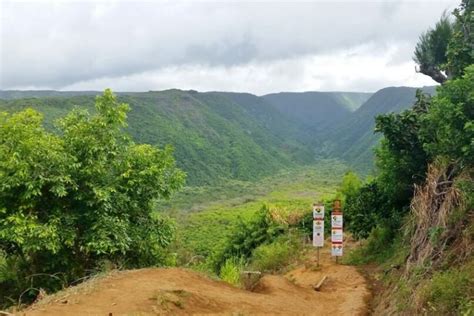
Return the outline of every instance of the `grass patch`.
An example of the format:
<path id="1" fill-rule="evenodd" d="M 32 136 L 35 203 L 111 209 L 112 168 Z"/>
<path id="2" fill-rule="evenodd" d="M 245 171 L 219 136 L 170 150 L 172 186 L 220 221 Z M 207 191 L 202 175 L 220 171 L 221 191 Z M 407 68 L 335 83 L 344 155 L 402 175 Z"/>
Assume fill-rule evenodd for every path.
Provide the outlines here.
<path id="1" fill-rule="evenodd" d="M 361 265 L 370 263 L 374 263 L 388 265 L 398 265 L 403 263 L 408 250 L 402 245 L 401 238 L 394 238 L 393 233 L 389 229 L 378 226 L 372 230 L 368 238 L 362 242 L 360 246 L 352 250 L 344 260 L 344 263 L 355 265 Z"/>
<path id="2" fill-rule="evenodd" d="M 302 245 L 296 235 L 290 236 L 282 236 L 272 243 L 260 245 L 253 251 L 251 259 L 251 266 L 256 270 L 264 272 L 280 272 L 287 267 L 293 262 L 297 260 L 302 249 Z"/>
<path id="3" fill-rule="evenodd" d="M 231 258 L 227 259 L 221 268 L 219 277 L 224 281 L 235 286 L 241 286 L 241 274 L 244 269 L 245 261 L 241 258 Z"/>

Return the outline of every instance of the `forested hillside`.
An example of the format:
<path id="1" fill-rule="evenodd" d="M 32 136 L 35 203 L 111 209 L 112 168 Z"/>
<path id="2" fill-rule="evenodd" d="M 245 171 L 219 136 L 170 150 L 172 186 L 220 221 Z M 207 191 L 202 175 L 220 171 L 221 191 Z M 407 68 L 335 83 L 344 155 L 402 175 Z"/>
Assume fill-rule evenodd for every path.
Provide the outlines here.
<path id="1" fill-rule="evenodd" d="M 220 93 L 199 93 L 191 91 L 170 90 L 159 92 L 137 93 L 124 93 L 119 95 L 119 100 L 130 104 L 129 122 L 128 129 L 130 133 L 137 142 L 161 145 L 171 144 L 175 149 L 175 155 L 179 167 L 188 173 L 188 185 L 214 183 L 220 179 L 255 179 L 281 169 L 291 167 L 298 163 L 308 163 L 313 161 L 312 151 L 290 137 L 292 133 L 296 135 L 296 124 L 288 123 L 273 107 L 251 103 L 241 105 Z M 54 97 L 22 99 L 2 101 L 0 107 L 9 111 L 17 111 L 26 107 L 32 107 L 44 113 L 47 127 L 53 128 L 53 121 L 66 113 L 75 106 L 93 110 L 94 96 L 73 96 L 71 97 Z"/>
<path id="2" fill-rule="evenodd" d="M 372 152 L 380 137 L 374 134 L 374 117 L 380 113 L 398 112 L 409 107 L 415 99 L 415 88 L 401 87 L 389 87 L 374 93 L 327 92 L 279 93 L 259 97 L 249 93 L 207 92 L 172 90 L 137 93 L 118 93 L 119 100 L 130 105 L 128 130 L 135 141 L 163 146 L 170 143 L 174 148 L 178 166 L 188 173 L 188 185 L 214 184 L 223 179 L 249 180 L 272 174 L 279 170 L 312 163 L 320 159 L 332 158 L 345 160 L 351 167 L 364 174 L 373 166 Z M 31 106 L 45 115 L 45 124 L 50 129 L 54 129 L 54 121 L 76 106 L 94 111 L 93 106 L 96 93 L 92 91 L 77 92 L 39 91 L 1 91 L 0 108 L 9 111 L 17 111 Z M 432 87 L 424 90 L 430 92 L 435 91 Z"/>
<path id="3" fill-rule="evenodd" d="M 375 93 L 361 106 L 353 113 L 335 125 L 331 126 L 324 131 L 321 138 L 323 142 L 321 146 L 326 152 L 330 156 L 338 157 L 348 162 L 355 168 L 364 173 L 365 173 L 373 167 L 373 150 L 382 136 L 374 134 L 375 124 L 374 118 L 378 115 L 391 112 L 398 113 L 409 108 L 413 105 L 417 88 L 403 87 L 389 87 L 380 90 Z M 433 95 L 435 92 L 435 87 L 425 87 L 421 89 L 426 93 Z"/>
<path id="4" fill-rule="evenodd" d="M 32 98 L 36 98 L 57 96 L 61 96 L 66 97 L 84 95 L 97 95 L 101 93 L 101 91 L 67 91 L 45 90 L 0 90 L 0 99 L 11 99 Z"/>
<path id="5" fill-rule="evenodd" d="M 309 92 L 295 93 L 283 92 L 263 96 L 263 98 L 275 106 L 281 112 L 297 120 L 309 128 L 314 132 L 320 131 L 326 127 L 336 123 L 349 116 L 352 111 L 362 105 L 372 94 L 370 93 L 330 92 Z"/>

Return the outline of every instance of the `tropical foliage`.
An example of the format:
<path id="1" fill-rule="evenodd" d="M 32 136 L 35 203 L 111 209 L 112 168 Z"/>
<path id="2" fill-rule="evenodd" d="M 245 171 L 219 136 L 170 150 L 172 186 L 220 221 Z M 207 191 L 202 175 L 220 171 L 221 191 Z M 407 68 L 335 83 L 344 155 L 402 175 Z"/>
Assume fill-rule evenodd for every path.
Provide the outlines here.
<path id="1" fill-rule="evenodd" d="M 31 108 L 14 114 L 0 113 L 0 254 L 3 258 L 3 272 L 0 277 L 1 301 L 5 302 L 5 293 L 15 299 L 29 287 L 30 291 L 21 298 L 32 299 L 39 287 L 49 290 L 57 289 L 87 275 L 105 260 L 117 265 L 136 267 L 163 263 L 167 258 L 166 249 L 173 238 L 173 224 L 153 212 L 154 201 L 160 198 L 166 198 L 183 185 L 185 176 L 183 172 L 176 168 L 171 147 L 161 149 L 148 145 L 136 145 L 123 131 L 126 125 L 128 105 L 118 103 L 111 91 L 107 89 L 102 96 L 97 97 L 95 115 L 90 115 L 86 110 L 74 110 L 57 122 L 58 134 L 46 131 L 42 125 L 42 115 Z"/>
<path id="2" fill-rule="evenodd" d="M 430 98 L 419 91 L 413 107 L 401 113 L 381 115 L 376 120 L 376 130 L 383 134 L 383 140 L 376 152 L 377 175 L 359 188 L 346 194 L 346 214 L 349 230 L 358 238 L 366 238 L 364 245 L 351 255 L 350 261 L 356 263 L 379 262 L 389 269 L 385 279 L 388 289 L 384 295 L 388 300 L 380 305 L 389 306 L 396 302 L 395 313 L 408 314 L 428 313 L 469 315 L 473 312 L 472 302 L 474 273 L 472 269 L 473 185 L 474 163 L 474 69 L 472 29 L 474 7 L 472 1 L 466 0 L 454 12 L 455 22 L 444 16 L 436 26 L 421 36 L 415 51 L 415 61 L 419 63 L 421 72 L 442 83 L 437 89 L 436 95 Z M 384 314 L 388 311 L 382 307 L 378 313 Z M 396 271 L 404 264 L 403 271 Z"/>

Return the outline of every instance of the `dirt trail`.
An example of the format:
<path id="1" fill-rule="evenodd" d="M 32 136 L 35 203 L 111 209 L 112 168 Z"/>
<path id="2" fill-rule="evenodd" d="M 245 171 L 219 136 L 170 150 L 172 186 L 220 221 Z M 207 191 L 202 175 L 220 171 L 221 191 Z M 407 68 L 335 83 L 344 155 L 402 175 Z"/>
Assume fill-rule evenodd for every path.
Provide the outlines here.
<path id="1" fill-rule="evenodd" d="M 144 269 L 118 272 L 49 297 L 18 314 L 31 316 L 42 315 L 116 315 L 159 315 L 206 314 L 251 315 L 259 314 L 282 315 L 366 315 L 368 311 L 368 302 L 370 295 L 366 282 L 362 276 L 354 267 L 335 264 L 329 254 L 329 248 L 325 247 L 321 252 L 321 261 L 320 268 L 316 269 L 316 260 L 314 255 L 305 264 L 291 271 L 284 276 L 267 275 L 262 278 L 254 292 L 247 291 L 233 287 L 223 282 L 214 280 L 193 271 L 175 268 L 169 269 Z M 325 275 L 329 276 L 319 293 L 311 288 Z"/>

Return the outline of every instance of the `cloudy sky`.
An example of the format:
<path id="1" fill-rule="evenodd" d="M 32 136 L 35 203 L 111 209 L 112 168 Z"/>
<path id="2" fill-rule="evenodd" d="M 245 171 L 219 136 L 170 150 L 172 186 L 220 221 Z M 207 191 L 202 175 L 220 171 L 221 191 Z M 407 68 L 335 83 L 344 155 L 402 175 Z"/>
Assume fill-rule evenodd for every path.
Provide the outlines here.
<path id="1" fill-rule="evenodd" d="M 445 10 L 450 11 L 461 1 L 457 0 L 393 1 L 307 1 L 303 2 L 243 1 L 44 1 L 15 1 L 1 0 L 0 5 L 0 89 L 100 90 L 109 87 L 117 91 L 144 91 L 174 88 L 204 90 L 245 91 L 260 94 L 281 91 L 374 91 L 387 86 L 414 86 L 433 85 L 435 81 L 415 72 L 412 53 L 419 34 L 434 24 Z"/>

